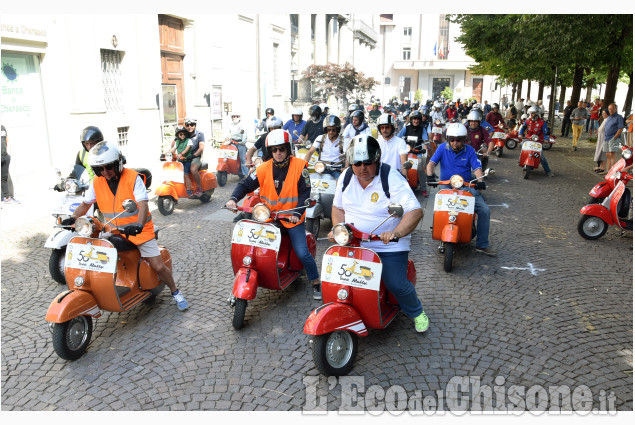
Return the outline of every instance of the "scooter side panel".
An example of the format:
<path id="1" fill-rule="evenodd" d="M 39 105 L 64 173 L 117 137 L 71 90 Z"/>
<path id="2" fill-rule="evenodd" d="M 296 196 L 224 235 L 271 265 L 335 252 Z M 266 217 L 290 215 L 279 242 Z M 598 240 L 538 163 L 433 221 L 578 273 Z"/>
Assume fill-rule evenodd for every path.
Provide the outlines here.
<path id="1" fill-rule="evenodd" d="M 607 208 L 600 204 L 590 204 L 592 205 L 587 205 L 583 207 L 580 211 L 581 214 L 586 215 L 594 216 L 599 218 L 606 222 L 607 224 L 611 225 L 615 224 L 612 216 L 610 212 Z"/>
<path id="2" fill-rule="evenodd" d="M 313 311 L 306 320 L 303 332 L 310 335 L 319 335 L 324 334 L 338 330 L 347 330 L 363 337 L 368 335 L 368 331 L 361 317 L 353 307 L 342 303 L 330 303 L 322 306 Z"/>
<path id="3" fill-rule="evenodd" d="M 178 199 L 179 198 L 175 187 L 172 183 L 163 183 L 162 185 L 158 187 L 155 191 L 155 195 L 158 196 L 170 196 L 174 198 L 174 199 Z"/>
<path id="4" fill-rule="evenodd" d="M 593 187 L 589 193 L 590 196 L 596 198 L 605 198 L 609 195 L 611 191 L 611 187 L 607 181 L 604 181 L 597 184 Z"/>
<path id="5" fill-rule="evenodd" d="M 157 273 L 152 269 L 150 265 L 145 259 L 141 259 L 139 267 L 139 285 L 142 290 L 149 290 L 159 286 L 161 282 Z M 172 260 L 171 255 L 167 248 L 160 246 L 160 253 L 163 262 L 167 268 L 171 271 L 172 269 Z"/>
<path id="6" fill-rule="evenodd" d="M 208 191 L 206 190 L 214 189 L 218 187 L 217 179 L 214 173 L 210 172 L 209 173 L 207 170 L 198 171 L 201 178 L 202 185 L 203 191 Z"/>
<path id="7" fill-rule="evenodd" d="M 257 270 L 250 268 L 242 267 L 244 268 L 239 269 L 235 276 L 233 288 L 233 295 L 238 298 L 249 300 L 255 299 L 257 293 L 257 289 L 259 285 L 259 274 Z"/>
<path id="8" fill-rule="evenodd" d="M 60 249 L 66 246 L 70 240 L 74 236 L 74 232 L 64 229 L 59 229 L 59 231 L 53 234 L 49 237 L 45 243 L 44 247 L 54 249 Z"/>
<path id="9" fill-rule="evenodd" d="M 613 222 L 619 224 L 621 220 L 618 216 L 618 205 L 625 191 L 626 187 L 624 183 L 620 181 L 616 186 L 614 190 L 611 194 L 610 207 L 610 212 Z"/>
<path id="10" fill-rule="evenodd" d="M 47 321 L 55 323 L 63 323 L 81 315 L 88 315 L 97 318 L 101 317 L 101 312 L 94 297 L 87 291 L 76 290 L 65 296 L 66 292 L 59 295 L 50 303 L 45 319 Z"/>

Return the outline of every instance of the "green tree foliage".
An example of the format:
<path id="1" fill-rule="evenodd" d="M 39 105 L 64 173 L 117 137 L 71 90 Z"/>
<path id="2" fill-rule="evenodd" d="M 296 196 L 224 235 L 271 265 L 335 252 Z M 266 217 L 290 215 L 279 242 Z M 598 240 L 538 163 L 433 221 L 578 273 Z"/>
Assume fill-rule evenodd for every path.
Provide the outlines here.
<path id="1" fill-rule="evenodd" d="M 348 62 L 341 66 L 337 64 L 330 63 L 326 65 L 311 65 L 303 72 L 303 76 L 311 80 L 315 96 L 321 98 L 327 98 L 330 96 L 334 96 L 339 99 L 364 99 L 374 86 L 380 84 L 380 82 L 371 77 L 365 77 L 362 72 L 357 72 L 353 66 Z"/>

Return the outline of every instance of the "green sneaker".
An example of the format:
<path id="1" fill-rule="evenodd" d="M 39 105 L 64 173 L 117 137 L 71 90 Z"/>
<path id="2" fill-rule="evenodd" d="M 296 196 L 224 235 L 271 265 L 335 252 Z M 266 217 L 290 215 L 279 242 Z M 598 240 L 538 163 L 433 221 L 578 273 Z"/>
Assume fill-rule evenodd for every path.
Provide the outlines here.
<path id="1" fill-rule="evenodd" d="M 429 320 L 425 313 L 426 312 L 422 312 L 418 317 L 414 318 L 416 332 L 424 332 L 428 330 L 429 324 Z"/>

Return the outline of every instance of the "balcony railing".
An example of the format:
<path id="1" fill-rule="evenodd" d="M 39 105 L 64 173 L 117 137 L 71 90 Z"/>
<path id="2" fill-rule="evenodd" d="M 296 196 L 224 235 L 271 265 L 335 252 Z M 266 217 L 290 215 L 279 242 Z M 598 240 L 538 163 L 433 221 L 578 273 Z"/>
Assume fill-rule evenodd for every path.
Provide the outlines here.
<path id="1" fill-rule="evenodd" d="M 354 32 L 354 38 L 359 39 L 373 46 L 374 47 L 377 42 L 378 36 L 377 32 L 368 25 L 362 21 L 358 20 L 354 20 L 352 25 Z"/>

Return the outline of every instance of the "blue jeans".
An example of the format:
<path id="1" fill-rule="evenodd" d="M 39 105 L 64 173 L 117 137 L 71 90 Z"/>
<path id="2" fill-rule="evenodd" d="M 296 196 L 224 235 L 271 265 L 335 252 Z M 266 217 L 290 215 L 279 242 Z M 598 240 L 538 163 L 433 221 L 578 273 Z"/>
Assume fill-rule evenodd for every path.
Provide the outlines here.
<path id="1" fill-rule="evenodd" d="M 248 169 L 245 165 L 246 161 L 246 154 L 247 150 L 246 145 L 242 144 L 235 144 L 238 150 L 238 152 L 240 163 L 240 174 L 244 175 L 245 177 L 248 173 Z"/>
<path id="2" fill-rule="evenodd" d="M 414 318 L 420 315 L 423 311 L 422 305 L 416 294 L 415 288 L 407 278 L 407 271 L 408 251 L 398 251 L 396 252 L 376 252 L 382 262 L 382 279 L 388 290 L 396 299 L 402 311 L 410 318 Z"/>
<path id="3" fill-rule="evenodd" d="M 551 171 L 549 166 L 545 155 L 544 150 L 543 151 L 541 155 L 540 162 L 542 166 L 546 173 L 550 173 Z"/>
<path id="4" fill-rule="evenodd" d="M 311 281 L 320 278 L 315 260 L 310 254 L 306 240 L 306 235 L 305 224 L 302 223 L 298 225 L 287 229 L 294 251 L 304 266 L 309 280 Z"/>
<path id="5" fill-rule="evenodd" d="M 463 187 L 462 190 L 469 191 L 475 198 L 475 212 L 478 216 L 476 230 L 476 248 L 489 248 L 489 235 L 490 215 L 490 211 L 488 206 L 485 202 L 480 192 L 474 188 L 468 187 Z M 452 188 L 448 185 L 443 185 L 442 188 L 447 189 Z"/>

